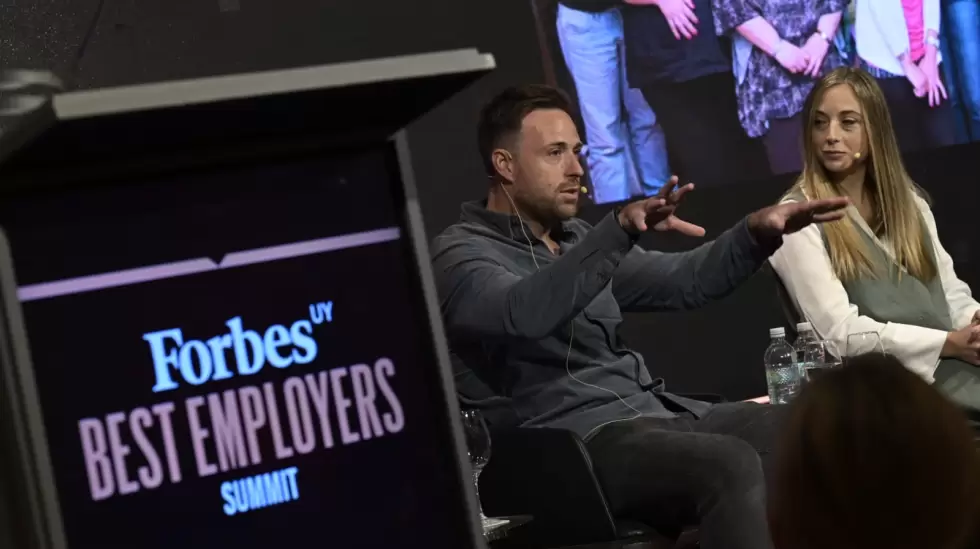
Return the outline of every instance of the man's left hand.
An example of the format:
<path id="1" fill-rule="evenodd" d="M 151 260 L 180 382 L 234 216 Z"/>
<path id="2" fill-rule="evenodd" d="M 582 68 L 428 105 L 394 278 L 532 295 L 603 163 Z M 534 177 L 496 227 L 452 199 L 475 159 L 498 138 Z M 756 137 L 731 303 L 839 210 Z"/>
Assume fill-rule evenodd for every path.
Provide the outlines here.
<path id="1" fill-rule="evenodd" d="M 814 223 L 824 223 L 842 219 L 845 214 L 845 209 L 851 201 L 845 197 L 835 197 L 826 199 L 787 203 L 768 207 L 750 214 L 748 219 L 749 227 L 753 234 L 764 239 L 778 237 L 796 232 Z"/>

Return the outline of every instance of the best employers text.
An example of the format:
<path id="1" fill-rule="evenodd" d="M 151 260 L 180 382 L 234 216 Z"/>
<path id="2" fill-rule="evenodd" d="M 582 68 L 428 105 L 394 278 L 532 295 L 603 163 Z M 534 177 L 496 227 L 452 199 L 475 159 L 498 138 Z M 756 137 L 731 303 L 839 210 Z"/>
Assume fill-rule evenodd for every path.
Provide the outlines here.
<path id="1" fill-rule="evenodd" d="M 182 482 L 184 477 L 179 456 L 187 441 L 176 441 L 175 432 L 187 432 L 198 478 L 261 465 L 272 459 L 280 460 L 401 432 L 406 424 L 402 405 L 391 384 L 397 370 L 394 361 L 382 356 L 370 362 L 293 375 L 281 381 L 254 383 L 186 398 L 181 402 L 166 401 L 80 420 L 78 426 L 91 496 L 94 501 Z M 153 363 L 155 393 L 175 390 L 181 380 L 194 387 L 213 381 L 260 374 L 266 364 L 278 369 L 314 363 L 319 350 L 314 332 L 318 322 L 302 319 L 287 326 L 271 325 L 262 334 L 245 328 L 241 316 L 226 321 L 227 333 L 203 341 L 185 338 L 181 328 L 145 333 Z M 298 497 L 295 467 L 282 470 L 284 486 L 289 486 L 292 500 Z"/>

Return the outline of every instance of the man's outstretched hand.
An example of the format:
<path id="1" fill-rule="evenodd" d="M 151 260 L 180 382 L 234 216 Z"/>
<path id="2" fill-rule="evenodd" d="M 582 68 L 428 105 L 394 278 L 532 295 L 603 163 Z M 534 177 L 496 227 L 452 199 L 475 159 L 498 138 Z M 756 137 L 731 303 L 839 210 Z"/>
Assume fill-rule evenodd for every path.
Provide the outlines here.
<path id="1" fill-rule="evenodd" d="M 849 199 L 845 197 L 835 197 L 833 198 L 780 204 L 762 209 L 750 214 L 748 219 L 749 227 L 757 237 L 772 238 L 796 232 L 814 223 L 824 223 L 838 220 L 844 217 L 846 208 L 849 203 Z"/>
<path id="2" fill-rule="evenodd" d="M 673 214 L 685 194 L 693 189 L 694 185 L 690 183 L 678 188 L 678 179 L 675 175 L 661 189 L 656 196 L 628 204 L 619 211 L 618 218 L 620 225 L 628 232 L 635 235 L 646 231 L 651 228 L 658 231 L 676 231 L 691 236 L 699 237 L 704 236 L 705 230 L 701 227 L 682 220 Z"/>

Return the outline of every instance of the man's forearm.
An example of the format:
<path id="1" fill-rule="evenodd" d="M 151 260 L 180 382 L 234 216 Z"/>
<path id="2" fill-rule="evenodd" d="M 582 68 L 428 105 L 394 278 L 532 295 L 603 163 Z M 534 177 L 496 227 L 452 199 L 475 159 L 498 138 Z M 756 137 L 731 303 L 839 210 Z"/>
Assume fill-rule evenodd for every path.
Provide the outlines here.
<path id="1" fill-rule="evenodd" d="M 621 307 L 627 311 L 679 310 L 696 308 L 726 296 L 757 271 L 775 249 L 772 242 L 762 242 L 754 236 L 747 218 L 724 233 L 714 241 L 687 252 L 677 253 L 650 252 L 635 250 L 625 259 L 616 273 L 613 289 Z"/>
<path id="2" fill-rule="evenodd" d="M 754 275 L 778 247 L 781 237 L 776 240 L 759 238 L 755 230 L 751 218 L 747 218 L 727 231 L 716 240 L 712 248 L 698 264 L 694 277 L 696 291 L 690 293 L 698 300 L 687 305 L 701 306 L 728 295 L 749 278 Z"/>

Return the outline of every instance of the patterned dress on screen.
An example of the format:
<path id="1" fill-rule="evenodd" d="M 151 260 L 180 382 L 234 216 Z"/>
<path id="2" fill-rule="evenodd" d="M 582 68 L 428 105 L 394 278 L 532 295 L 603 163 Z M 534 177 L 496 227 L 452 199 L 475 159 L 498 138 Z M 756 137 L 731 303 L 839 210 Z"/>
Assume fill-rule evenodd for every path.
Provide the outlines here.
<path id="1" fill-rule="evenodd" d="M 739 120 L 749 136 L 754 138 L 764 135 L 768 129 L 770 120 L 789 118 L 801 112 L 808 94 L 817 80 L 811 76 L 791 73 L 782 67 L 777 60 L 753 46 L 744 75 L 738 75 L 736 87 Z M 785 42 L 801 47 L 817 32 L 819 19 L 823 16 L 845 10 L 850 0 L 814 0 L 809 2 L 798 0 L 713 0 L 713 15 L 716 34 L 737 36 L 737 27 L 750 20 L 760 16 L 770 23 Z M 820 76 L 846 63 L 836 45 L 836 40 L 829 44 Z"/>

